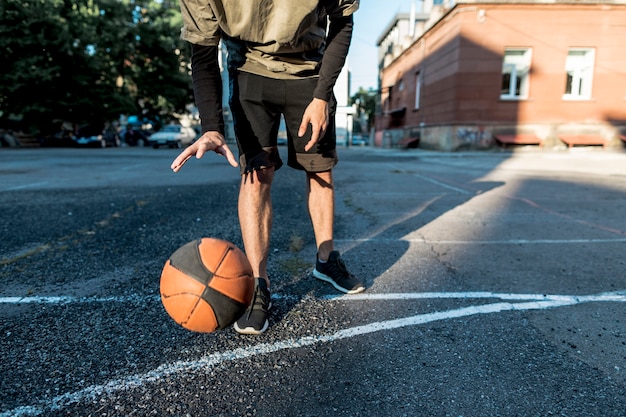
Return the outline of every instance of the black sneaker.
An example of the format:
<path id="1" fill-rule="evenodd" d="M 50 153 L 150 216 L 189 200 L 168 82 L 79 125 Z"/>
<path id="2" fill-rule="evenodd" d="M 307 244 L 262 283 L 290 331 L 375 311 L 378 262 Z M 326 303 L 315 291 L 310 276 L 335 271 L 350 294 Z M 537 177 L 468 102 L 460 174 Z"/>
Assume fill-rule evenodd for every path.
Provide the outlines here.
<path id="1" fill-rule="evenodd" d="M 313 271 L 313 275 L 319 279 L 328 282 L 340 291 L 349 294 L 354 294 L 359 293 L 365 290 L 365 287 L 362 282 L 348 271 L 338 251 L 332 251 L 329 256 L 327 262 L 323 263 L 317 260 L 315 269 Z"/>
<path id="2" fill-rule="evenodd" d="M 267 284 L 265 278 L 256 278 L 256 283 L 254 295 L 250 305 L 242 317 L 237 320 L 234 325 L 234 329 L 241 334 L 260 334 L 266 331 L 269 325 L 268 316 L 271 305 L 271 299 L 269 290 L 267 288 Z"/>

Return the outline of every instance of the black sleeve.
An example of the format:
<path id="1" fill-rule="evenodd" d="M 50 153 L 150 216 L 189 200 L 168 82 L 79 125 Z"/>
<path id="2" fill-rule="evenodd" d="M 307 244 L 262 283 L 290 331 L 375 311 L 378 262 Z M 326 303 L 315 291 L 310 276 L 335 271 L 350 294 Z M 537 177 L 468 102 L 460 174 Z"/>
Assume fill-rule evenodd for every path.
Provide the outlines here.
<path id="1" fill-rule="evenodd" d="M 209 131 L 218 131 L 224 135 L 224 124 L 222 104 L 222 98 L 223 90 L 218 58 L 219 46 L 205 46 L 192 44 L 192 57 L 191 64 L 193 88 L 195 103 L 199 113 L 201 123 L 202 133 Z"/>
<path id="2" fill-rule="evenodd" d="M 334 86 L 339 75 L 344 65 L 349 49 L 351 41 L 353 28 L 353 17 L 352 15 L 338 19 L 331 19 L 326 43 L 326 47 L 321 64 L 318 83 L 314 93 L 314 97 L 322 100 L 329 101 L 332 95 Z"/>

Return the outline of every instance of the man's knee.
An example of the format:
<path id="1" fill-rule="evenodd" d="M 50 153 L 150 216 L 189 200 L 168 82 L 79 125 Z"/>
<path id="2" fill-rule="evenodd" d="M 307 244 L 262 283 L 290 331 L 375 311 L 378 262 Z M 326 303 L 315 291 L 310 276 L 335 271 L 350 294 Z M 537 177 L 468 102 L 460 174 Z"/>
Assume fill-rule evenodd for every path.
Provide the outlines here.
<path id="1" fill-rule="evenodd" d="M 307 177 L 310 182 L 313 181 L 325 188 L 333 188 L 332 171 L 330 170 L 327 171 L 317 172 L 307 172 Z"/>
<path id="2" fill-rule="evenodd" d="M 274 176 L 275 168 L 273 167 L 266 167 L 268 168 L 255 169 L 247 171 L 242 174 L 242 185 L 248 185 L 267 186 L 271 185 Z"/>

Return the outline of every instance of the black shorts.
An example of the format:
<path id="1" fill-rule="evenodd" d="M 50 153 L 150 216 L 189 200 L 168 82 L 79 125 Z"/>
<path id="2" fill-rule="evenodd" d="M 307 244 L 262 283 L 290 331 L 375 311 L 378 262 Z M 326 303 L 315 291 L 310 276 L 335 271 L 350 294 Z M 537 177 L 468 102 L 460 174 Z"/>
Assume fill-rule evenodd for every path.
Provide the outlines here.
<path id="1" fill-rule="evenodd" d="M 336 100 L 331 100 L 329 112 L 329 124 L 325 133 L 313 148 L 307 152 L 303 149 L 310 139 L 312 130 L 310 124 L 304 137 L 298 137 L 298 131 L 305 110 L 312 100 L 318 78 L 307 78 L 295 80 L 274 79 L 240 71 L 232 80 L 230 102 L 234 123 L 234 128 L 239 150 L 239 160 L 242 174 L 251 171 L 271 167 L 278 170 L 283 164 L 278 151 L 277 140 L 280 125 L 281 113 L 285 119 L 288 151 L 288 166 L 309 172 L 321 172 L 330 170 L 337 164 L 335 122 Z"/>

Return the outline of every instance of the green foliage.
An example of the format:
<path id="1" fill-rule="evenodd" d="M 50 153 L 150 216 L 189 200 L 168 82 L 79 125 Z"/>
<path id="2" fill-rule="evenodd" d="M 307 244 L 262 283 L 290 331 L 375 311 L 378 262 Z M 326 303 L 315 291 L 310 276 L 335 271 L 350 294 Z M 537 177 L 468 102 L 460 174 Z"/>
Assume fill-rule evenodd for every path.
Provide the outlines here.
<path id="1" fill-rule="evenodd" d="M 364 114 L 367 121 L 367 126 L 360 126 L 354 128 L 355 132 L 364 131 L 365 134 L 371 129 L 373 124 L 376 106 L 376 91 L 372 90 L 366 90 L 362 87 L 360 87 L 358 92 L 353 95 L 351 99 L 351 104 L 357 104 L 357 113 L 359 117 Z"/>
<path id="2" fill-rule="evenodd" d="M 117 119 L 122 114 L 140 114 L 153 119 L 166 117 L 174 112 L 183 112 L 186 105 L 192 102 L 190 79 L 188 68 L 189 48 L 179 37 L 182 23 L 177 2 L 149 0 L 1 0 L 0 6 L 0 123 L 10 120 L 19 120 L 22 127 L 34 133 L 58 130 L 59 122 L 65 121 L 75 124 L 95 124 Z"/>

